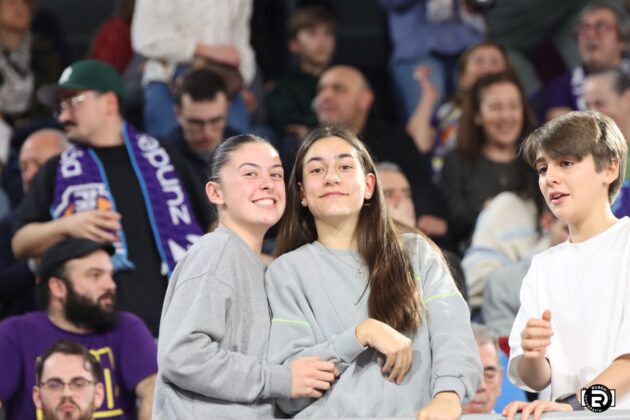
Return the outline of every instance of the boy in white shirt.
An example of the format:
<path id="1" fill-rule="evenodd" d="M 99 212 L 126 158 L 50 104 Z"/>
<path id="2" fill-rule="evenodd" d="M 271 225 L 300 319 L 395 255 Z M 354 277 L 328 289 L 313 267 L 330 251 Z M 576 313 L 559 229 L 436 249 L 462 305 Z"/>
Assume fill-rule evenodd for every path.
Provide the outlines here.
<path id="1" fill-rule="evenodd" d="M 614 122 L 603 114 L 595 112 L 572 112 L 549 122 L 535 131 L 525 140 L 522 151 L 525 159 L 539 172 L 539 187 L 549 207 L 557 218 L 567 222 L 570 234 L 569 240 L 534 257 L 520 292 L 521 306 L 509 338 L 511 350 L 508 372 L 510 380 L 524 389 L 535 392 L 551 386 L 551 401 L 513 402 L 502 411 L 510 420 L 521 410 L 521 419 L 539 418 L 543 412 L 582 410 L 582 390 L 598 383 L 616 392 L 616 408 L 630 409 L 630 308 L 626 309 L 630 300 L 630 218 L 616 219 L 610 208 L 623 182 L 626 164 L 627 146 L 622 134 Z"/>

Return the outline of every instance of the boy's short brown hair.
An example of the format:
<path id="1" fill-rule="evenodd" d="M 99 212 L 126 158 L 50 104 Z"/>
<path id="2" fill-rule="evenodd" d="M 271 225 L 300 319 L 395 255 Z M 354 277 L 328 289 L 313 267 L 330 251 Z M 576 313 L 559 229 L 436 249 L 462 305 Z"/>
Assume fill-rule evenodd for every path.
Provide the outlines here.
<path id="1" fill-rule="evenodd" d="M 298 32 L 304 29 L 313 27 L 319 25 L 328 25 L 334 32 L 336 28 L 337 19 L 330 9 L 321 5 L 308 5 L 299 8 L 290 16 L 288 24 L 289 39 L 292 39 L 296 37 Z"/>
<path id="2" fill-rule="evenodd" d="M 525 160 L 534 168 L 538 153 L 541 149 L 555 159 L 565 157 L 572 157 L 580 161 L 590 154 L 593 158 L 596 171 L 599 172 L 616 160 L 619 164 L 619 173 L 617 179 L 609 185 L 608 198 L 611 205 L 616 198 L 624 181 L 627 153 L 628 149 L 623 135 L 613 120 L 602 113 L 593 111 L 574 111 L 553 119 L 532 132 L 523 143 L 521 152 Z"/>

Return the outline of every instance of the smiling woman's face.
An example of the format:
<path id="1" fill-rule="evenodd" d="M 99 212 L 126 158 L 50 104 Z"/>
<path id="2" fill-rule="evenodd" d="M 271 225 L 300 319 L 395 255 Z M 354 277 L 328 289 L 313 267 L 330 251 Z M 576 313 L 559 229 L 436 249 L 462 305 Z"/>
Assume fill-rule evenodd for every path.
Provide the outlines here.
<path id="1" fill-rule="evenodd" d="M 356 149 L 348 142 L 338 137 L 328 137 L 316 141 L 307 152 L 304 157 L 301 189 L 303 205 L 308 207 L 316 222 L 332 223 L 350 218 L 357 219 L 365 200 L 370 198 L 374 192 L 375 184 L 375 174 L 365 174 Z"/>

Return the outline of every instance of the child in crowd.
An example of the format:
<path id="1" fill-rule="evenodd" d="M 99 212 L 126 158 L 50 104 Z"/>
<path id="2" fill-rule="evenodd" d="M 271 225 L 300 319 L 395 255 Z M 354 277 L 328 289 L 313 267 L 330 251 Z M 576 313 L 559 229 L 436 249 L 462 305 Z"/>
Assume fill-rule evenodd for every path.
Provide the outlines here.
<path id="1" fill-rule="evenodd" d="M 534 257 L 521 289 L 521 306 L 510 335 L 511 352 L 508 373 L 511 380 L 520 387 L 535 392 L 550 386 L 552 401 L 512 402 L 502 413 L 512 420 L 516 412 L 521 411 L 521 419 L 533 414 L 536 420 L 545 411 L 567 411 L 583 409 L 581 390 L 597 383 L 616 391 L 616 408 L 630 408 L 630 317 L 627 309 L 630 298 L 630 218 L 617 219 L 610 210 L 623 182 L 626 164 L 627 145 L 619 129 L 609 117 L 597 112 L 572 112 L 551 121 L 533 132 L 524 143 L 523 156 L 539 173 L 539 187 L 549 207 L 558 219 L 566 221 L 570 233 L 569 240 Z"/>
<path id="2" fill-rule="evenodd" d="M 289 20 L 289 37 L 288 46 L 291 53 L 295 56 L 296 62 L 288 74 L 278 80 L 274 88 L 267 97 L 267 103 L 270 122 L 281 136 L 288 134 L 298 139 L 303 139 L 311 128 L 318 124 L 313 107 L 313 102 L 316 95 L 319 77 L 330 64 L 335 49 L 336 35 L 336 19 L 328 9 L 320 5 L 308 5 L 296 10 Z"/>
<path id="3" fill-rule="evenodd" d="M 418 419 L 455 419 L 462 413 L 461 404 L 470 400 L 481 382 L 481 367 L 470 323 L 468 307 L 457 289 L 440 253 L 426 238 L 417 234 L 401 234 L 386 211 L 386 205 L 372 159 L 363 144 L 349 130 L 333 127 L 321 127 L 311 132 L 300 146 L 289 185 L 288 209 L 280 229 L 277 260 L 270 266 L 266 278 L 268 297 L 273 316 L 269 348 L 269 362 L 274 363 L 289 363 L 297 357 L 314 355 L 334 362 L 341 374 L 336 382 L 321 399 L 277 400 L 281 410 L 299 417 L 372 417 L 409 416 L 419 411 Z"/>
<path id="4" fill-rule="evenodd" d="M 211 155 L 206 190 L 208 198 L 218 209 L 219 227 L 196 242 L 176 268 L 170 280 L 163 308 L 158 347 L 159 370 L 155 393 L 154 419 L 192 418 L 268 418 L 273 416 L 272 397 L 319 397 L 334 380 L 334 364 L 312 358 L 299 359 L 289 366 L 272 365 L 264 362 L 271 323 L 264 285 L 265 266 L 260 259 L 263 238 L 267 230 L 281 218 L 285 205 L 285 189 L 282 165 L 277 152 L 267 141 L 252 135 L 229 137 Z"/>

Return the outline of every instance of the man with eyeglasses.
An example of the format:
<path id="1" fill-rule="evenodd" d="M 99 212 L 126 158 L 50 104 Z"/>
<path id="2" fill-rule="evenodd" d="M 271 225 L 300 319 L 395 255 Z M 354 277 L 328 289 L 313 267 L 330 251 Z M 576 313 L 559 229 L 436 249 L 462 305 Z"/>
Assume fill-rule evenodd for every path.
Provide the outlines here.
<path id="1" fill-rule="evenodd" d="M 101 406 L 105 396 L 105 390 L 103 384 L 99 382 L 101 371 L 100 364 L 90 352 L 80 344 L 66 340 L 59 340 L 48 351 L 37 359 L 36 366 L 36 383 L 32 390 L 32 399 L 41 416 L 36 417 L 45 420 L 91 420 L 96 409 Z"/>
<path id="2" fill-rule="evenodd" d="M 179 125 L 170 134 L 165 140 L 165 144 L 176 149 L 185 160 L 195 179 L 201 191 L 205 191 L 209 156 L 223 139 L 239 134 L 239 133 L 226 126 L 229 105 L 229 101 L 226 88 L 222 78 L 212 71 L 205 68 L 198 68 L 184 74 L 176 89 L 176 100 L 175 111 Z"/>
<path id="3" fill-rule="evenodd" d="M 463 414 L 486 414 L 493 413 L 496 402 L 501 392 L 503 369 L 500 363 L 499 354 L 500 351 L 496 335 L 490 330 L 484 326 L 473 322 L 472 326 L 484 371 L 484 380 L 477 390 L 472 400 L 463 407 Z"/>
<path id="4" fill-rule="evenodd" d="M 112 277 L 113 269 L 111 258 L 115 251 L 113 245 L 81 238 L 67 238 L 55 244 L 43 254 L 38 270 L 38 275 L 41 280 L 36 291 L 38 302 L 43 310 L 8 318 L 0 323 L 0 405 L 6 409 L 7 420 L 34 419 L 37 412 L 30 399 L 31 389 L 36 383 L 36 358 L 58 340 L 70 340 L 85 346 L 100 362 L 104 373 L 100 378 L 106 391 L 103 403 L 99 404 L 98 417 L 106 419 L 136 419 L 147 420 L 151 418 L 154 388 L 157 369 L 157 346 L 148 329 L 140 319 L 131 313 L 117 310 L 116 305 L 117 286 Z"/>
<path id="5" fill-rule="evenodd" d="M 158 333 L 161 310 L 169 276 L 186 251 L 213 223 L 214 219 L 205 195 L 197 188 L 192 175 L 177 152 L 166 147 L 157 140 L 136 130 L 123 119 L 121 104 L 125 93 L 122 79 L 111 66 L 94 60 L 81 60 L 65 69 L 57 84 L 42 86 L 37 93 L 41 102 L 57 109 L 58 118 L 74 145 L 60 156 L 49 161 L 40 169 L 20 207 L 16 233 L 12 242 L 13 251 L 18 259 L 37 258 L 50 245 L 63 238 L 70 237 L 112 242 L 116 250 L 113 260 L 120 307 L 136 314 L 144 320 L 155 337 Z"/>
<path id="6" fill-rule="evenodd" d="M 582 64 L 549 83 L 543 92 L 543 107 L 545 118 L 549 120 L 572 110 L 586 110 L 586 105 L 582 96 L 584 83 L 587 75 L 595 71 L 607 68 L 619 68 L 630 75 L 630 61 L 623 57 L 630 37 L 630 23 L 626 15 L 614 5 L 606 3 L 594 3 L 584 9 L 574 31 Z"/>

